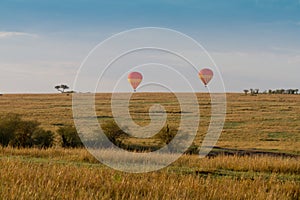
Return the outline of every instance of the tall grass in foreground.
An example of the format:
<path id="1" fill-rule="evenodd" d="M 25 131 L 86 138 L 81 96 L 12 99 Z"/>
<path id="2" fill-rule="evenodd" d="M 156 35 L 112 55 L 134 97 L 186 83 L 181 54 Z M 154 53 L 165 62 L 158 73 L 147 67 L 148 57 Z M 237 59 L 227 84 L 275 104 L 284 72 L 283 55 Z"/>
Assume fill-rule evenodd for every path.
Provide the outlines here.
<path id="1" fill-rule="evenodd" d="M 183 168 L 187 167 L 193 169 L 204 169 L 217 170 L 222 169 L 236 171 L 250 171 L 257 172 L 280 173 L 285 173 L 298 174 L 300 177 L 300 157 L 296 158 L 282 157 L 260 156 L 241 156 L 243 157 L 235 156 L 219 156 L 212 158 L 205 158 L 201 159 L 196 155 L 183 155 L 175 162 L 168 168 L 173 167 Z M 19 157 L 29 161 L 33 158 L 38 158 L 42 161 L 54 162 L 58 161 L 93 164 L 99 164 L 99 166 L 102 166 L 86 149 L 82 148 L 69 149 L 61 148 L 37 149 L 39 148 L 26 148 L 20 149 L 8 147 L 4 148 L 0 148 L 0 158 L 17 158 Z"/>
<path id="2" fill-rule="evenodd" d="M 300 163 L 298 158 L 264 157 L 234 157 L 222 156 L 200 159 L 196 156 L 184 156 L 170 166 L 157 172 L 138 174 L 131 174 L 112 170 L 100 164 L 84 149 L 46 149 L 48 150 L 1 148 L 0 153 L 0 199 L 300 199 Z"/>

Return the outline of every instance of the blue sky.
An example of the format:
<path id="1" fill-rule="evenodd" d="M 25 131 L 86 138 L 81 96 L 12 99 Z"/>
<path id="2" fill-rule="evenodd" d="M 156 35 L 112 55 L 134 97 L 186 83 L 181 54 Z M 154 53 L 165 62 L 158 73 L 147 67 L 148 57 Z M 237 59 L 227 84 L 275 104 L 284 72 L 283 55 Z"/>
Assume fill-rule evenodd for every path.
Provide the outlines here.
<path id="1" fill-rule="evenodd" d="M 189 35 L 203 45 L 211 55 L 219 67 L 222 74 L 227 91 L 240 91 L 246 88 L 261 88 L 261 90 L 272 88 L 300 88 L 300 80 L 298 76 L 300 72 L 300 0 L 217 0 L 213 1 L 179 0 L 140 0 L 124 1 L 80 0 L 1 0 L 0 8 L 0 92 L 12 93 L 39 92 L 54 92 L 53 85 L 61 83 L 72 85 L 78 68 L 91 49 L 103 40 L 121 31 L 134 28 L 152 26 L 170 28 Z"/>

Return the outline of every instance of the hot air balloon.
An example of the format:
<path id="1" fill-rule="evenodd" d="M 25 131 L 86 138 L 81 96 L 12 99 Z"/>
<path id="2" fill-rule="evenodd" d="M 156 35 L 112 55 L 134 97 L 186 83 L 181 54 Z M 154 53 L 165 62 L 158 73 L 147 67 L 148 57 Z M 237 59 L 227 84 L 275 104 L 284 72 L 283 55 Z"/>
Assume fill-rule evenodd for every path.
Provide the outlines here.
<path id="1" fill-rule="evenodd" d="M 210 69 L 207 68 L 200 70 L 198 76 L 199 74 L 199 77 L 204 84 L 206 88 L 207 86 L 207 85 L 211 80 L 213 77 L 213 71 Z"/>
<path id="2" fill-rule="evenodd" d="M 136 88 L 138 87 L 141 82 L 143 78 L 142 74 L 138 72 L 131 72 L 128 76 L 128 80 L 134 90 L 134 92 L 136 92 Z"/>

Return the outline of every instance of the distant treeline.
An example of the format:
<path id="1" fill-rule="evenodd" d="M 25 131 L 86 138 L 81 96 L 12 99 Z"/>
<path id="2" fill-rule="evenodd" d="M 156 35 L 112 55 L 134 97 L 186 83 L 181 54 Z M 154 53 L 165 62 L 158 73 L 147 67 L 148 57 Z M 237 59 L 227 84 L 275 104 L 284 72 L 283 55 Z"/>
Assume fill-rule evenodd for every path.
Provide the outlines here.
<path id="1" fill-rule="evenodd" d="M 261 93 L 259 89 L 247 89 L 243 90 L 246 95 L 248 94 L 248 93 L 252 95 L 261 94 L 298 94 L 299 90 L 300 89 L 279 89 L 271 90 L 273 89 L 266 90 L 262 92 Z"/>

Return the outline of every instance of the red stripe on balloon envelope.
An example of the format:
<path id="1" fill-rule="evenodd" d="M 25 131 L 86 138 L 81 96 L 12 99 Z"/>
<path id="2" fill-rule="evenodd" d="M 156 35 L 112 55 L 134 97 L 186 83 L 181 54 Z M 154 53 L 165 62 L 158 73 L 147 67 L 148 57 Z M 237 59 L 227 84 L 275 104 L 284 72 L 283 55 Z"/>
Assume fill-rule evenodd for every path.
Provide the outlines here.
<path id="1" fill-rule="evenodd" d="M 143 78 L 142 74 L 138 72 L 131 72 L 128 76 L 128 80 L 134 90 L 138 87 L 141 82 Z"/>
<path id="2" fill-rule="evenodd" d="M 205 86 L 210 82 L 213 77 L 214 74 L 212 70 L 207 68 L 200 70 L 198 76 L 199 74 L 199 77 L 204 84 Z"/>

